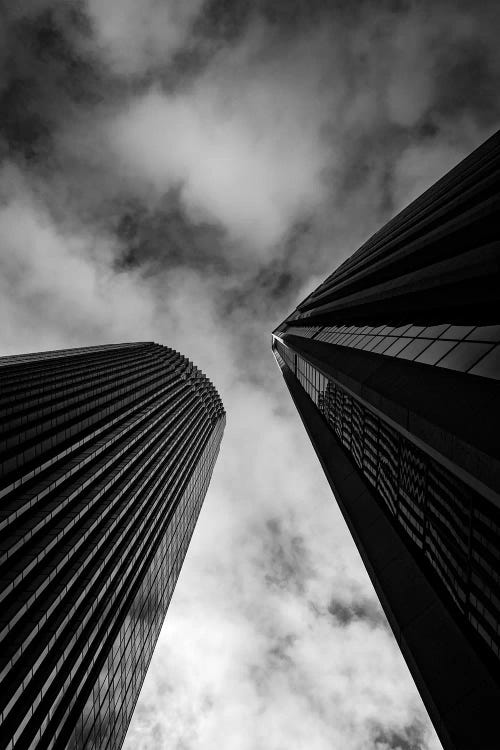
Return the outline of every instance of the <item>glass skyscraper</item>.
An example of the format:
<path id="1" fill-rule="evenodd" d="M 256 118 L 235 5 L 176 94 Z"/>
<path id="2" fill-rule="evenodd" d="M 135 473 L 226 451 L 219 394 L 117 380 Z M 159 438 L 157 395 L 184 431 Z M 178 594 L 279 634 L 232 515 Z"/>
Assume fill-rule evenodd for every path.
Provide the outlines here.
<path id="1" fill-rule="evenodd" d="M 211 476 L 225 425 L 225 412 L 213 384 L 186 358 L 169 348 L 152 343 L 131 343 L 0 358 L 0 747 L 18 750 L 30 748 L 85 748 L 112 749 L 121 747 Z"/>
<path id="2" fill-rule="evenodd" d="M 500 703 L 500 295 L 500 134 L 496 134 L 388 223 L 330 275 L 273 333 L 272 348 L 285 380 L 444 747 L 456 750 L 500 748 L 497 714 Z"/>

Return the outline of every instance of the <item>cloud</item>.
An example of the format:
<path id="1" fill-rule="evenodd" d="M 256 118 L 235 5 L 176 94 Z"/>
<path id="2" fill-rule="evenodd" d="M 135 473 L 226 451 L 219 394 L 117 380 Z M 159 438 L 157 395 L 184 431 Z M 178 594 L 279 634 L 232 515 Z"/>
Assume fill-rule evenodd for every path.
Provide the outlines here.
<path id="1" fill-rule="evenodd" d="M 364 599 L 360 597 L 358 592 L 353 591 L 353 600 L 347 603 L 333 598 L 328 606 L 328 610 L 338 623 L 342 625 L 348 625 L 354 621 L 359 620 L 363 620 L 373 626 L 377 626 L 382 625 L 387 627 L 387 621 L 380 608 L 371 598 Z"/>
<path id="2" fill-rule="evenodd" d="M 123 247 L 115 236 L 67 214 L 61 222 L 47 204 L 45 187 L 13 163 L 5 163 L 0 172 L 0 314 L 3 323 L 1 342 L 2 354 L 130 340 L 153 340 L 176 348 L 209 373 L 220 373 L 217 386 L 224 392 L 239 376 L 228 346 L 228 332 L 218 319 L 216 308 L 216 292 L 211 281 L 183 268 L 157 271 L 154 275 L 148 274 L 147 268 L 119 269 Z"/>
<path id="3" fill-rule="evenodd" d="M 2 348 L 4 353 L 87 343 L 127 339 L 152 326 L 153 308 L 150 299 L 142 293 L 140 277 L 133 274 L 118 274 L 113 271 L 114 240 L 80 229 L 59 227 L 18 168 L 7 164 L 0 173 L 0 243 L 3 251 L 0 257 L 1 313 L 3 324 Z"/>
<path id="4" fill-rule="evenodd" d="M 410 144 L 401 152 L 394 166 L 392 186 L 392 199 L 394 207 L 398 210 L 402 209 L 438 180 L 459 162 L 463 156 L 467 142 L 475 141 L 478 134 L 478 128 L 471 123 L 464 122 L 460 134 L 450 133 L 449 136 L 429 137 Z"/>
<path id="5" fill-rule="evenodd" d="M 257 31 L 243 48 L 221 54 L 199 78 L 185 90 L 169 94 L 158 86 L 132 100 L 110 121 L 108 130 L 109 142 L 130 180 L 150 184 L 159 195 L 173 188 L 179 188 L 185 208 L 194 222 L 208 221 L 221 223 L 235 242 L 234 247 L 267 255 L 270 246 L 281 240 L 295 222 L 310 215 L 323 196 L 322 171 L 328 159 L 328 149 L 320 135 L 327 108 L 319 89 L 321 65 L 310 65 L 311 51 L 315 45 L 325 45 L 326 39 L 320 34 L 298 45 L 288 45 L 272 61 L 260 62 L 257 49 L 263 45 L 262 32 Z"/>
<path id="6" fill-rule="evenodd" d="M 166 65 L 177 51 L 182 48 L 188 39 L 192 24 L 202 8 L 204 0 L 148 0 L 138 3 L 133 0 L 86 0 L 87 11 L 92 25 L 95 46 L 101 58 L 113 73 L 124 76 L 131 75 L 142 75 L 152 68 Z"/>
<path id="7" fill-rule="evenodd" d="M 158 83 L 122 102 L 104 123 L 110 149 L 128 187 L 159 205 L 176 190 L 189 220 L 195 224 L 212 223 L 227 232 L 222 251 L 234 262 L 259 263 L 280 259 L 295 263 L 288 251 L 297 227 L 314 226 L 314 273 L 326 274 L 334 252 L 340 260 L 357 246 L 342 246 L 344 233 L 364 239 L 442 171 L 451 166 L 491 132 L 491 122 L 500 118 L 492 96 L 489 103 L 468 104 L 473 92 L 465 89 L 457 101 L 448 93 L 454 89 L 458 58 L 465 57 L 490 86 L 499 64 L 493 41 L 469 9 L 457 8 L 450 26 L 448 11 L 424 5 L 400 11 L 383 7 L 377 13 L 365 2 L 356 15 L 324 15 L 320 26 L 308 17 L 301 34 L 296 29 L 287 36 L 254 14 L 249 17 L 247 29 L 232 45 L 220 46 L 197 76 L 180 79 L 176 87 Z M 311 263 L 300 245 L 301 273 Z M 417 169 L 431 177 L 419 179 Z M 417 154 L 412 168 L 412 148 Z"/>

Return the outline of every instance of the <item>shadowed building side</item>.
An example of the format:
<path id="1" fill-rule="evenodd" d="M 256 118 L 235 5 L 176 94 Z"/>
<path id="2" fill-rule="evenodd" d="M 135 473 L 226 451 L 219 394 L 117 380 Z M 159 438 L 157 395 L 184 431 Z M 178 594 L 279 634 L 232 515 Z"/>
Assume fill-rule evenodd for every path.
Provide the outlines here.
<path id="1" fill-rule="evenodd" d="M 314 290 L 273 333 L 272 344 L 274 354 L 439 736 L 446 750 L 490 749 L 498 747 L 497 707 L 500 701 L 500 448 L 497 434 L 500 417 L 500 315 L 498 306 L 500 282 L 500 134 L 496 134 L 387 224 Z"/>
<path id="2" fill-rule="evenodd" d="M 0 497 L 0 684 L 0 748 L 119 748 L 123 742 L 213 470 L 225 423 L 224 408 L 212 383 L 187 359 L 170 348 L 151 343 L 131 343 L 0 358 Z"/>

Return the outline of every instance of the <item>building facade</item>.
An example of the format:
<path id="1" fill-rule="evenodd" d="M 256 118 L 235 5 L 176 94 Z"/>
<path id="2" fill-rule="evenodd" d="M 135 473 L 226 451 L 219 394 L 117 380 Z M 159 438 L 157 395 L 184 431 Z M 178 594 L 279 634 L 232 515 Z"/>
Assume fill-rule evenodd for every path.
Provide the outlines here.
<path id="1" fill-rule="evenodd" d="M 132 343 L 0 358 L 0 747 L 16 750 L 31 748 L 119 748 L 122 744 L 211 476 L 225 424 L 224 406 L 211 382 L 187 359 L 171 349 L 152 343 Z"/>
<path id="2" fill-rule="evenodd" d="M 272 345 L 279 366 L 445 750 L 492 750 L 499 747 L 497 720 L 500 690 L 500 383 L 500 134 L 496 134 L 400 213 L 346 260 L 273 332 Z"/>

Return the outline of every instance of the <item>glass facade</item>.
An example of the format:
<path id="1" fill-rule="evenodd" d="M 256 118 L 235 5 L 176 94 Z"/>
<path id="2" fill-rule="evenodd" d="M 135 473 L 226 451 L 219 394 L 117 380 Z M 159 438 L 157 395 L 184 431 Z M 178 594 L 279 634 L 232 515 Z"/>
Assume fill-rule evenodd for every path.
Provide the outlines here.
<path id="1" fill-rule="evenodd" d="M 118 748 L 122 744 L 217 458 L 225 420 L 222 404 L 212 384 L 189 360 L 167 347 L 148 343 L 96 347 L 0 360 L 2 426 L 0 434 L 0 566 L 1 570 L 0 659 L 0 746 L 6 748 Z"/>
<path id="2" fill-rule="evenodd" d="M 500 189 L 500 130 L 377 231 L 327 276 L 273 331 L 273 348 L 285 381 L 321 463 L 445 750 L 496 750 L 499 744 L 496 714 L 500 698 L 499 628 L 500 618 L 500 454 L 498 436 L 500 417 L 499 223 Z M 333 251 L 337 257 L 343 253 L 341 245 Z"/>
<path id="3" fill-rule="evenodd" d="M 426 326 L 406 324 L 392 326 L 346 325 L 324 326 L 298 326 L 290 325 L 281 330 L 281 333 L 291 334 L 332 344 L 354 348 L 379 354 L 455 370 L 493 379 L 500 380 L 500 325 L 478 326 L 467 325 L 435 324 Z"/>
<path id="4" fill-rule="evenodd" d="M 500 508 L 484 498 L 333 379 L 328 378 L 304 358 L 296 353 L 281 340 L 275 337 L 273 347 L 278 363 L 285 363 L 321 413 L 329 427 L 367 480 L 379 501 L 411 543 L 416 554 L 430 565 L 458 616 L 472 626 L 496 660 L 500 655 Z"/>

